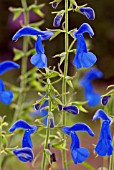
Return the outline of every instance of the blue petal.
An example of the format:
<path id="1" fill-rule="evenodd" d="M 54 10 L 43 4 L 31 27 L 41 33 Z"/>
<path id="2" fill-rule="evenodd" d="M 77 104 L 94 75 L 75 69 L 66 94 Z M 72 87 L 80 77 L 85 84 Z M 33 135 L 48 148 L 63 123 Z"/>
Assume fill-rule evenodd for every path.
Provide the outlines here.
<path id="1" fill-rule="evenodd" d="M 11 69 L 17 68 L 21 68 L 20 67 L 17 63 L 10 61 L 5 61 L 1 63 L 0 64 L 0 75 L 1 75 L 7 71 Z"/>
<path id="2" fill-rule="evenodd" d="M 0 79 L 0 93 L 4 91 L 5 89 L 3 81 Z"/>
<path id="3" fill-rule="evenodd" d="M 6 105 L 11 103 L 13 99 L 13 95 L 14 96 L 12 92 L 13 91 L 7 90 L 3 91 L 0 95 L 0 101 L 2 101 L 5 105 L 6 103 Z"/>
<path id="4" fill-rule="evenodd" d="M 71 131 L 71 136 L 72 142 L 70 148 L 72 151 L 75 147 L 75 149 L 80 147 L 80 144 L 79 139 L 77 135 L 74 131 Z"/>
<path id="5" fill-rule="evenodd" d="M 61 111 L 62 111 L 63 107 L 62 109 L 62 105 L 58 104 L 58 110 Z"/>
<path id="6" fill-rule="evenodd" d="M 40 104 L 35 104 L 34 107 L 35 110 L 39 110 L 40 108 Z"/>
<path id="7" fill-rule="evenodd" d="M 79 84 L 83 86 L 86 82 L 87 84 L 89 80 L 89 83 L 91 81 L 98 78 L 102 78 L 103 77 L 103 73 L 99 70 L 96 68 L 94 68 L 86 72 L 85 76 L 81 79 Z"/>
<path id="8" fill-rule="evenodd" d="M 24 133 L 23 139 L 22 142 L 22 147 L 24 148 L 25 147 L 32 148 L 33 147 L 30 135 L 30 131 L 28 130 L 27 129 Z"/>
<path id="9" fill-rule="evenodd" d="M 43 68 L 47 67 L 47 59 L 45 54 L 39 53 L 40 54 L 36 54 L 32 56 L 30 60 L 32 64 L 36 66 L 38 68 Z"/>
<path id="10" fill-rule="evenodd" d="M 50 128 L 54 128 L 55 124 L 54 117 L 50 119 Z"/>
<path id="11" fill-rule="evenodd" d="M 88 105 L 92 107 L 94 107 L 98 105 L 99 103 L 100 105 L 100 101 L 101 97 L 100 94 L 97 93 L 93 91 L 88 90 L 90 91 L 86 90 L 86 87 L 85 90 L 85 98 L 88 102 Z"/>
<path id="12" fill-rule="evenodd" d="M 37 53 L 42 53 L 43 55 L 44 51 L 44 48 L 42 44 L 41 36 L 38 36 L 37 40 L 36 41 L 35 46 Z"/>
<path id="13" fill-rule="evenodd" d="M 109 100 L 111 96 L 104 96 L 103 98 L 102 96 L 101 103 L 101 104 L 105 106 L 106 105 L 107 105 Z"/>
<path id="14" fill-rule="evenodd" d="M 36 126 L 32 126 L 27 123 L 27 122 L 23 120 L 19 120 L 17 121 L 13 124 L 9 130 L 9 132 L 13 132 L 17 129 L 19 128 L 27 130 L 29 129 L 30 131 L 30 133 L 34 133 L 37 129 L 37 127 Z"/>
<path id="15" fill-rule="evenodd" d="M 85 161 L 88 157 L 90 155 L 89 151 L 85 148 L 75 148 L 77 149 L 73 149 L 71 153 L 72 154 L 72 158 L 75 164 L 81 163 Z"/>
<path id="16" fill-rule="evenodd" d="M 82 57 L 81 58 L 81 67 L 84 68 L 88 68 L 92 66 L 96 63 L 97 59 L 95 55 L 91 52 L 86 52 L 88 53 L 83 53 Z"/>
<path id="17" fill-rule="evenodd" d="M 72 126 L 66 126 L 62 128 L 62 131 L 67 134 L 70 135 L 71 131 L 76 131 L 87 132 L 89 135 L 94 136 L 94 134 L 90 127 L 87 125 L 83 123 L 77 123 Z"/>
<path id="18" fill-rule="evenodd" d="M 102 124 L 101 131 L 100 132 L 100 136 L 97 144 L 95 148 L 95 150 L 99 156 L 104 156 L 108 155 L 108 156 L 112 155 L 113 149 L 112 141 L 112 137 L 110 131 L 110 125 L 109 121 L 104 121 Z"/>
<path id="19" fill-rule="evenodd" d="M 93 117 L 93 121 L 98 119 L 99 118 L 103 120 L 105 120 L 109 121 L 110 124 L 112 120 L 102 109 L 101 109 L 97 110 L 97 111 Z"/>
<path id="20" fill-rule="evenodd" d="M 53 2 L 52 5 L 53 8 L 56 8 L 57 6 L 57 2 Z"/>
<path id="21" fill-rule="evenodd" d="M 91 52 L 87 52 L 87 49 L 85 40 L 83 36 L 84 35 L 77 35 L 77 48 L 75 57 L 73 62 L 74 66 L 76 66 L 77 69 L 84 68 L 88 68 L 94 65 L 97 60 L 96 56 L 92 53 Z"/>
<path id="22" fill-rule="evenodd" d="M 55 27 L 59 27 L 62 19 L 63 15 L 56 15 L 53 22 L 53 26 Z"/>
<path id="23" fill-rule="evenodd" d="M 25 147 L 23 148 L 15 149 L 13 152 L 18 158 L 20 160 L 23 162 L 32 162 L 32 161 L 34 157 L 34 155 L 31 148 Z"/>
<path id="24" fill-rule="evenodd" d="M 78 114 L 79 113 L 79 109 L 75 106 L 71 105 L 72 106 L 67 106 L 63 107 L 63 111 L 64 110 L 73 114 Z"/>
<path id="25" fill-rule="evenodd" d="M 23 36 L 29 36 L 34 35 L 39 36 L 40 35 L 43 41 L 44 40 L 49 39 L 52 35 L 53 37 L 53 33 L 49 31 L 40 31 L 34 28 L 28 26 L 23 28 L 22 28 L 18 31 L 16 33 L 13 37 L 12 40 L 15 41 L 19 38 Z"/>
<path id="26" fill-rule="evenodd" d="M 86 23 L 83 23 L 77 31 L 76 29 L 73 33 L 73 34 L 76 38 L 78 34 L 88 33 L 90 36 L 94 36 L 94 33 L 90 25 Z"/>
<path id="27" fill-rule="evenodd" d="M 93 9 L 89 7 L 82 7 L 84 8 L 80 8 L 80 11 L 90 20 L 94 20 L 95 18 L 95 13 Z"/>

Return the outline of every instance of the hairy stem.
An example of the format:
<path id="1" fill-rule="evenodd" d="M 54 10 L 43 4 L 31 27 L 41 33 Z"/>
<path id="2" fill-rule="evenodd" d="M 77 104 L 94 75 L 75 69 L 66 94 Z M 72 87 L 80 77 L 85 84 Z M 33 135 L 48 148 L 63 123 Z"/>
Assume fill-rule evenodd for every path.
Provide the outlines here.
<path id="1" fill-rule="evenodd" d="M 62 93 L 64 93 L 65 95 L 64 94 L 62 100 L 65 106 L 66 103 L 66 79 L 66 78 L 68 70 L 68 50 L 69 44 L 68 29 L 68 0 L 65 0 L 65 49 L 66 55 L 64 65 L 64 76 L 62 86 Z M 62 159 L 63 165 L 63 169 L 66 170 L 67 168 L 66 161 L 67 163 L 66 158 L 66 152 L 64 149 L 62 152 Z M 62 118 L 63 126 L 67 125 L 66 124 L 66 115 L 64 110 L 63 113 Z M 65 134 L 63 134 L 63 138 L 65 141 Z"/>
<path id="2" fill-rule="evenodd" d="M 46 149 L 48 149 L 49 138 L 50 132 L 50 120 L 51 106 L 51 100 L 50 95 L 51 91 L 50 86 L 50 80 L 47 80 L 48 88 L 48 96 L 49 100 L 48 98 L 49 103 L 48 116 L 48 123 L 46 131 L 46 137 L 44 150 L 43 154 L 42 165 L 41 170 L 46 170 Z"/>
<path id="3" fill-rule="evenodd" d="M 24 101 L 25 97 L 26 82 L 26 78 L 24 78 L 25 75 L 27 71 L 27 59 L 28 43 L 28 39 L 29 41 L 28 37 L 24 37 L 23 40 L 23 51 L 24 55 L 22 59 L 21 66 L 21 77 L 22 77 L 20 85 L 20 91 L 19 95 L 16 109 L 14 115 L 13 122 L 15 122 L 17 120 L 18 116 L 22 109 L 22 105 Z M 27 7 L 27 3 L 26 0 L 21 0 L 22 6 L 24 10 L 24 24 L 25 26 L 29 24 L 29 15 Z"/>

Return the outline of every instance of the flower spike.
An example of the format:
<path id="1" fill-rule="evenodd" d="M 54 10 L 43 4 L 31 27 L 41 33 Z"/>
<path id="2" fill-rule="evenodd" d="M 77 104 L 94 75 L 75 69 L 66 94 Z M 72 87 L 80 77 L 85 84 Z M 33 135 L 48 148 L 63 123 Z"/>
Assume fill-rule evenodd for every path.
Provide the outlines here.
<path id="1" fill-rule="evenodd" d="M 80 8 L 80 10 L 84 16 L 85 15 L 89 20 L 94 20 L 95 18 L 95 13 L 93 9 L 89 7 L 82 7 L 84 8 Z"/>

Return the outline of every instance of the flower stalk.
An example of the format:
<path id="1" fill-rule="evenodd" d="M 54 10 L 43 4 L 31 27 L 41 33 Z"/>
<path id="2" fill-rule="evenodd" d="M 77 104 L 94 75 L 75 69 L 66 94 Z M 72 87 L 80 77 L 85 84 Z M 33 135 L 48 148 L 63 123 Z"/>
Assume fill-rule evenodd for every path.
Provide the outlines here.
<path id="1" fill-rule="evenodd" d="M 21 68 L 21 75 L 22 77 L 20 85 L 20 91 L 19 95 L 16 109 L 14 115 L 13 122 L 15 122 L 17 120 L 18 116 L 21 111 L 23 102 L 25 98 L 26 93 L 25 95 L 26 83 L 26 78 L 24 78 L 25 75 L 27 71 L 27 59 L 28 43 L 29 39 L 28 37 L 24 37 L 23 40 L 23 51 L 24 55 L 22 59 Z M 26 0 L 21 0 L 21 3 L 24 10 L 24 24 L 26 27 L 29 23 L 29 13 L 27 8 L 27 4 Z"/>
<path id="2" fill-rule="evenodd" d="M 48 89 L 48 98 L 49 104 L 48 115 L 48 119 L 46 133 L 46 137 L 44 150 L 43 154 L 42 165 L 41 170 L 45 170 L 46 168 L 46 149 L 48 149 L 48 145 L 50 132 L 50 120 L 51 114 L 50 116 L 51 112 L 51 100 L 50 96 L 51 90 L 50 85 L 50 81 L 51 80 L 47 79 Z"/>
<path id="3" fill-rule="evenodd" d="M 68 70 L 68 50 L 69 44 L 68 29 L 68 0 L 65 0 L 65 51 L 66 55 L 64 65 L 64 75 L 62 85 L 62 91 L 65 95 L 63 95 L 63 96 L 62 100 L 65 106 L 66 103 L 66 90 L 67 90 L 66 87 L 66 78 Z M 66 160 L 66 151 L 64 150 L 62 151 L 62 155 L 63 169 L 65 170 L 67 169 Z M 66 124 L 66 116 L 65 111 L 63 111 L 62 120 L 63 126 L 67 125 Z M 65 141 L 65 134 L 63 134 L 63 138 Z"/>

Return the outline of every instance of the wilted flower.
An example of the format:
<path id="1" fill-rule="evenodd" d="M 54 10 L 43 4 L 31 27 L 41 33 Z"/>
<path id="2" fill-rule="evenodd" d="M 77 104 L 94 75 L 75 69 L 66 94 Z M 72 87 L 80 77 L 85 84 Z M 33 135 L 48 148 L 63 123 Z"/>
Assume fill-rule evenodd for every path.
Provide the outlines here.
<path id="1" fill-rule="evenodd" d="M 76 66 L 77 69 L 84 68 L 88 68 L 94 65 L 97 60 L 96 56 L 91 52 L 88 52 L 86 45 L 86 44 L 83 34 L 87 32 L 91 37 L 92 35 L 93 37 L 94 33 L 92 29 L 89 24 L 85 23 L 83 23 L 77 31 L 76 29 L 73 33 L 74 37 L 78 38 L 77 39 L 77 48 L 75 57 L 73 62 L 74 66 Z"/>

